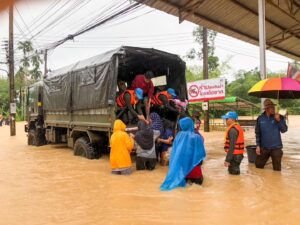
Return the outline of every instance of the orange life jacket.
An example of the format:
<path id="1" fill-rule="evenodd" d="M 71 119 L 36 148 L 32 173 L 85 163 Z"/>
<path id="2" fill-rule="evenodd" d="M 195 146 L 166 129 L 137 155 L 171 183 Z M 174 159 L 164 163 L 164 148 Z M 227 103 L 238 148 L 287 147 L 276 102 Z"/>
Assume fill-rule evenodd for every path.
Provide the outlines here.
<path id="1" fill-rule="evenodd" d="M 244 132 L 240 125 L 237 123 L 233 123 L 235 124 L 230 125 L 227 129 L 225 133 L 225 141 L 224 146 L 225 152 L 228 152 L 230 146 L 229 137 L 229 132 L 232 127 L 238 131 L 238 137 L 236 141 L 233 154 L 236 155 L 245 153 L 244 152 Z"/>
<path id="2" fill-rule="evenodd" d="M 134 90 L 126 90 L 118 96 L 116 100 L 116 102 L 119 107 L 124 107 L 126 106 L 126 102 L 124 98 L 124 95 L 127 93 L 129 93 L 131 97 L 130 103 L 132 104 L 130 105 L 135 105 L 137 102 L 135 97 L 135 93 Z"/>
<path id="3" fill-rule="evenodd" d="M 170 94 L 166 91 L 161 91 L 163 92 L 160 92 L 153 96 L 153 98 L 151 100 L 151 104 L 158 105 L 164 105 L 164 104 L 159 98 L 160 95 L 162 95 L 166 96 L 167 100 L 170 101 L 172 99 Z"/>

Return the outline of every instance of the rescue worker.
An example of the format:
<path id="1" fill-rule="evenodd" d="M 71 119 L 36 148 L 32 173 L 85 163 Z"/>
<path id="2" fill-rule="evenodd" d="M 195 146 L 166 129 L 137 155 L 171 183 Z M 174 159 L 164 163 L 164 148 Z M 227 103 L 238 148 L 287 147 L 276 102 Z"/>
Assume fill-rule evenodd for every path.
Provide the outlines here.
<path id="1" fill-rule="evenodd" d="M 126 90 L 119 95 L 116 100 L 117 106 L 118 106 L 120 110 L 118 110 L 117 114 L 117 118 L 122 118 L 123 121 L 127 124 L 133 122 L 133 119 L 137 117 L 140 120 L 145 121 L 145 118 L 142 111 L 141 106 L 141 102 L 143 99 L 143 90 L 139 88 L 134 89 L 136 90 Z M 134 108 L 134 106 L 137 110 L 137 113 Z"/>
<path id="2" fill-rule="evenodd" d="M 170 105 L 170 101 L 174 98 L 178 97 L 177 96 L 174 89 L 170 88 L 168 88 L 167 91 L 162 91 L 155 94 L 151 100 L 151 104 L 155 106 L 163 106 L 167 108 L 168 110 L 178 112 L 178 110 L 174 107 Z"/>
<path id="3" fill-rule="evenodd" d="M 154 76 L 153 72 L 152 71 L 148 71 L 144 74 L 142 74 L 136 75 L 136 76 L 132 82 L 131 87 L 131 89 L 136 90 L 134 89 L 139 88 L 143 90 L 144 98 L 144 102 L 146 111 L 146 115 L 148 119 L 148 117 L 150 112 L 151 99 L 153 98 L 154 90 L 154 86 L 152 81 L 151 80 Z"/>
<path id="4" fill-rule="evenodd" d="M 269 99 L 264 100 L 264 107 L 265 111 L 257 118 L 257 122 L 255 127 L 256 141 L 257 147 L 256 151 L 257 157 L 255 163 L 256 167 L 263 169 L 269 158 L 272 158 L 273 171 L 281 171 L 281 162 L 283 154 L 282 150 L 283 146 L 281 138 L 281 133 L 285 133 L 288 129 L 287 125 L 283 116 L 275 112 L 275 104 Z"/>
<path id="5" fill-rule="evenodd" d="M 153 98 L 151 102 L 152 104 L 151 112 L 157 112 L 161 117 L 174 122 L 178 120 L 178 117 L 179 113 L 174 102 L 170 100 L 177 97 L 174 89 L 170 88 L 166 90 L 168 91 L 161 91 L 156 93 Z"/>
<path id="6" fill-rule="evenodd" d="M 225 139 L 224 148 L 227 155 L 223 166 L 228 167 L 229 174 L 238 175 L 240 174 L 240 165 L 243 158 L 244 148 L 244 132 L 240 125 L 237 122 L 238 118 L 238 114 L 237 113 L 233 111 L 229 111 L 226 115 L 222 116 L 222 119 L 226 119 L 226 123 L 228 127 L 225 133 Z"/>

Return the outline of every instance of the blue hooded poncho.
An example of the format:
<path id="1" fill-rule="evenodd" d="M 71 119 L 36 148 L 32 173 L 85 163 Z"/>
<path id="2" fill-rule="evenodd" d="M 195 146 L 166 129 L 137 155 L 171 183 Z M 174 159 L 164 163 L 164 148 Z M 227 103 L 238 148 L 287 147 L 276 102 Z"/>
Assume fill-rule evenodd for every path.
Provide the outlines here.
<path id="1" fill-rule="evenodd" d="M 192 119 L 188 117 L 179 120 L 179 124 L 181 131 L 177 135 L 173 143 L 168 173 L 163 183 L 160 188 L 162 191 L 166 191 L 171 190 L 177 187 L 185 187 L 186 185 L 185 177 L 204 159 L 206 155 L 204 145 L 202 140 L 200 136 L 194 133 L 194 124 Z"/>

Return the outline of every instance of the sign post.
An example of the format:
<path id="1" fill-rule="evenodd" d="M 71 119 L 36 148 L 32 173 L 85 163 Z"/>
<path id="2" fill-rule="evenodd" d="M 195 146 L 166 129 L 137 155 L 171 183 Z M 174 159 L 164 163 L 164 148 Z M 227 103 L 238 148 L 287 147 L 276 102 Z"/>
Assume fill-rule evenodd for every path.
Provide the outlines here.
<path id="1" fill-rule="evenodd" d="M 218 79 L 213 79 L 203 80 L 192 82 L 187 83 L 188 96 L 189 102 L 202 102 L 212 100 L 217 100 L 224 99 L 225 97 L 225 78 L 216 78 Z"/>
<path id="2" fill-rule="evenodd" d="M 225 78 L 219 78 L 217 79 L 211 79 L 203 80 L 192 82 L 187 83 L 188 97 L 189 102 L 191 103 L 202 102 L 202 110 L 204 111 L 204 115 L 206 116 L 205 120 L 207 121 L 209 116 L 209 100 L 217 100 L 224 99 L 225 97 Z M 209 124 L 208 124 L 203 128 L 207 128 L 203 131 L 208 132 L 209 132 Z"/>

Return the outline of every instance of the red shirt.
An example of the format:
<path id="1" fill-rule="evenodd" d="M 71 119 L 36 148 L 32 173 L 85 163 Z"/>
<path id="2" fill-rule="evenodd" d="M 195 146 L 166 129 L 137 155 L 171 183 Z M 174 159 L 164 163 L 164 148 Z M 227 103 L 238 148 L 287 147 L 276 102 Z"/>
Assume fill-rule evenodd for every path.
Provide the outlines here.
<path id="1" fill-rule="evenodd" d="M 197 179 L 202 177 L 203 176 L 202 174 L 202 170 L 200 165 L 199 165 L 195 167 L 194 168 L 186 177 L 186 178 L 193 179 Z"/>
<path id="2" fill-rule="evenodd" d="M 131 85 L 131 87 L 132 89 L 141 88 L 143 91 L 144 96 L 145 94 L 148 95 L 149 98 L 153 98 L 154 88 L 153 84 L 151 80 L 147 83 L 145 80 L 145 76 L 142 74 L 140 74 L 135 77 Z"/>

